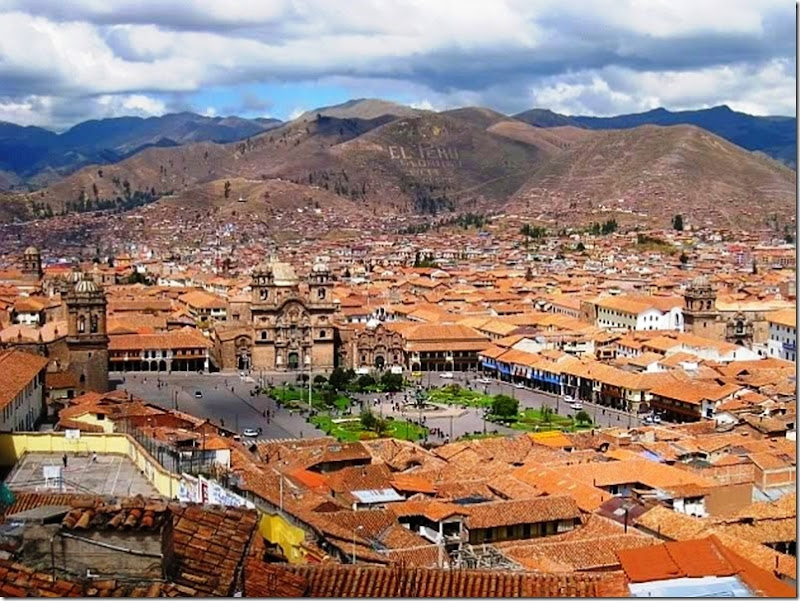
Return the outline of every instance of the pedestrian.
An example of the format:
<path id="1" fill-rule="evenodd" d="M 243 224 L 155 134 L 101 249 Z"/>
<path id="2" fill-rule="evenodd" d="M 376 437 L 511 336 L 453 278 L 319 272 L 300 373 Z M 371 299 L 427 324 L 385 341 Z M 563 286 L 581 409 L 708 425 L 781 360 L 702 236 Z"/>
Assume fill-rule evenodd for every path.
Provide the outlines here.
<path id="1" fill-rule="evenodd" d="M 225 422 L 224 419 L 221 418 L 220 421 L 221 427 L 224 427 L 225 426 Z"/>
<path id="2" fill-rule="evenodd" d="M 66 453 L 64 453 L 62 457 L 62 459 L 63 465 L 65 469 L 67 468 L 68 460 Z"/>
<path id="3" fill-rule="evenodd" d="M 96 463 L 97 461 L 97 453 L 95 452 L 93 452 L 92 457 L 92 463 Z"/>

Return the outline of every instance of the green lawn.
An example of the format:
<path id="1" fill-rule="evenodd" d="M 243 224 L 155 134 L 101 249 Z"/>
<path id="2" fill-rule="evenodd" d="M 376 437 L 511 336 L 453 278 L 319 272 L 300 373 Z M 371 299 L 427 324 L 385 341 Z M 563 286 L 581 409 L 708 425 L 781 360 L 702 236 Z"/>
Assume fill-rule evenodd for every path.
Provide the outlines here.
<path id="1" fill-rule="evenodd" d="M 487 407 L 491 406 L 494 396 L 486 395 L 476 391 L 452 386 L 446 386 L 446 387 L 434 390 L 429 393 L 429 400 L 432 402 L 446 404 L 453 404 L 465 407 Z"/>
<path id="2" fill-rule="evenodd" d="M 327 434 L 335 437 L 341 442 L 352 442 L 379 438 L 375 432 L 363 430 L 359 417 L 355 417 L 351 420 L 335 423 L 329 415 L 322 413 L 311 417 L 309 421 L 314 425 Z M 427 429 L 403 420 L 393 420 L 388 420 L 389 427 L 384 436 L 404 440 L 416 441 L 424 438 L 427 433 Z"/>
<path id="3" fill-rule="evenodd" d="M 542 431 L 561 430 L 573 432 L 578 430 L 591 428 L 591 424 L 577 424 L 572 417 L 552 413 L 546 421 L 540 409 L 526 409 L 518 415 L 516 421 L 506 425 L 513 429 L 524 431 Z M 505 423 L 492 419 L 490 416 L 490 421 L 501 423 Z"/>
<path id="4" fill-rule="evenodd" d="M 290 386 L 288 387 L 275 387 L 270 390 L 270 395 L 274 398 L 281 404 L 288 407 L 297 408 L 307 408 L 308 404 L 308 387 L 301 388 Z M 312 405 L 315 409 L 322 410 L 328 409 L 323 400 L 322 393 L 319 389 L 315 388 L 312 391 Z M 340 393 L 336 397 L 334 405 L 341 410 L 345 410 L 350 406 L 351 402 L 350 398 Z"/>

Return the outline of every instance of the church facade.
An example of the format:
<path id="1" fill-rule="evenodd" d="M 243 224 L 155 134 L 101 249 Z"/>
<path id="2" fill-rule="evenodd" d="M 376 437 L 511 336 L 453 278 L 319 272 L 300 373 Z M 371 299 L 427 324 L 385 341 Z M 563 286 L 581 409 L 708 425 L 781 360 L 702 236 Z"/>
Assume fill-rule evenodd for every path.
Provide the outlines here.
<path id="1" fill-rule="evenodd" d="M 317 263 L 305 282 L 301 282 L 290 265 L 283 263 L 271 262 L 257 268 L 252 275 L 249 309 L 241 312 L 250 320 L 219 329 L 215 333 L 215 347 L 221 369 L 287 371 L 331 371 L 336 364 L 337 331 L 334 321 L 337 306 L 332 296 L 333 283 L 326 265 Z"/>

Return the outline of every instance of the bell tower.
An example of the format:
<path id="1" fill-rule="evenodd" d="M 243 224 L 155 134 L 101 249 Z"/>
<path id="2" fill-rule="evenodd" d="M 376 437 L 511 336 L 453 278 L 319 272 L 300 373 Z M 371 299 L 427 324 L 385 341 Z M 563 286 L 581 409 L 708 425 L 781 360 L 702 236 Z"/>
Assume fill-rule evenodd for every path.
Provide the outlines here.
<path id="1" fill-rule="evenodd" d="M 332 293 L 334 284 L 330 275 L 328 266 L 324 262 L 318 261 L 312 266 L 312 271 L 308 278 L 309 294 L 309 301 L 313 304 L 329 305 L 333 303 L 333 297 Z"/>
<path id="2" fill-rule="evenodd" d="M 41 257 L 39 250 L 35 246 L 30 246 L 24 251 L 23 262 L 23 274 L 27 280 L 38 281 L 43 277 L 43 273 Z"/>
<path id="3" fill-rule="evenodd" d="M 274 288 L 275 284 L 274 274 L 270 263 L 259 266 L 253 273 L 251 283 L 252 305 L 273 305 L 277 302 Z"/>
<path id="4" fill-rule="evenodd" d="M 68 316 L 68 330 L 66 340 L 69 352 L 69 370 L 75 374 L 83 391 L 108 392 L 108 369 L 109 357 L 106 318 L 106 298 L 104 292 L 91 280 L 80 280 L 65 297 Z"/>
<path id="5" fill-rule="evenodd" d="M 684 294 L 685 307 L 683 312 L 685 332 L 716 339 L 717 334 L 715 325 L 718 319 L 718 314 L 716 308 L 716 292 L 706 276 L 699 276 L 692 281 Z"/>

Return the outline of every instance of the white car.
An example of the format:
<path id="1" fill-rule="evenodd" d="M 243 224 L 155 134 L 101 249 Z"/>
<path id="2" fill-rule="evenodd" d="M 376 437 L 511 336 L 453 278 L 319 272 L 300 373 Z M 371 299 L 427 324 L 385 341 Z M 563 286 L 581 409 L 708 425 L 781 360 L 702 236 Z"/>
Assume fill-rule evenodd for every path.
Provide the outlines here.
<path id="1" fill-rule="evenodd" d="M 578 411 L 582 410 L 583 408 L 583 406 L 581 402 L 573 402 L 570 406 L 573 410 Z"/>
<path id="2" fill-rule="evenodd" d="M 487 377 L 484 377 L 479 379 L 476 381 L 482 384 L 486 384 L 487 385 L 492 383 L 492 380 Z"/>
<path id="3" fill-rule="evenodd" d="M 246 437 L 254 438 L 259 436 L 260 434 L 260 429 L 250 428 L 245 428 L 242 432 L 242 434 Z"/>
<path id="4" fill-rule="evenodd" d="M 574 402 L 574 398 L 570 395 L 565 395 L 562 397 L 562 401 L 567 404 L 570 404 Z"/>
<path id="5" fill-rule="evenodd" d="M 644 423 L 647 424 L 651 424 L 655 423 L 652 415 L 646 415 L 644 418 Z"/>
<path id="6" fill-rule="evenodd" d="M 662 422 L 661 416 L 657 414 L 654 414 L 652 417 L 654 423 L 659 424 Z"/>
<path id="7" fill-rule="evenodd" d="M 453 379 L 454 377 L 453 373 L 451 372 L 444 372 L 440 374 L 440 377 L 446 379 Z"/>
<path id="8" fill-rule="evenodd" d="M 518 383 L 520 382 L 512 384 L 514 387 L 520 389 L 524 389 L 525 387 L 523 383 Z"/>

